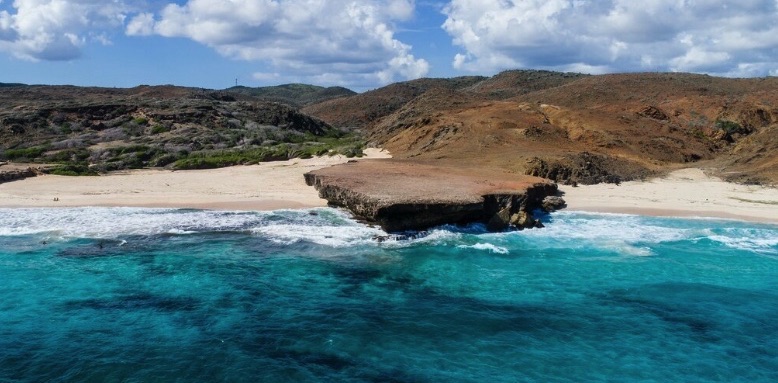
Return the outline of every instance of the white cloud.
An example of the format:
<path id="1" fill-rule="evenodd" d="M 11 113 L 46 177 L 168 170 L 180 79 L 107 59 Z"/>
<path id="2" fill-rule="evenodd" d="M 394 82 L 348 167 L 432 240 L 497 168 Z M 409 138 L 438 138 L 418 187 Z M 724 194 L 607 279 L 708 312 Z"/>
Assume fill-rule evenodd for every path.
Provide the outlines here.
<path id="1" fill-rule="evenodd" d="M 554 69 L 577 68 L 593 73 L 633 71 L 689 71 L 734 76 L 767 75 L 778 71 L 778 0 L 721 1 L 717 0 L 466 0 L 452 0 L 444 10 L 447 19 L 442 27 L 464 51 L 453 58 L 453 66 L 459 69 L 481 72 L 521 67 Z"/>
<path id="2" fill-rule="evenodd" d="M 107 1 L 95 0 L 16 0 L 11 3 L 9 10 L 0 11 L 0 51 L 5 51 L 17 57 L 32 60 L 68 60 L 76 58 L 80 55 L 82 45 L 93 40 L 104 44 L 110 43 L 107 35 L 100 32 L 123 25 L 128 8 L 122 1 L 116 0 Z"/>
<path id="3" fill-rule="evenodd" d="M 128 35 L 145 36 L 150 35 L 154 33 L 154 15 L 151 13 L 140 13 L 130 20 L 126 28 L 126 32 Z"/>
<path id="4" fill-rule="evenodd" d="M 413 17 L 415 5 L 413 0 L 362 0 L 358 1 L 328 0 L 189 0 L 182 5 L 170 3 L 156 15 L 140 14 L 129 22 L 126 31 L 129 35 L 156 35 L 188 38 L 210 47 L 226 57 L 269 63 L 273 72 L 283 72 L 289 78 L 295 78 L 301 81 L 324 80 L 331 84 L 350 85 L 357 83 L 385 83 L 424 76 L 430 70 L 426 60 L 416 58 L 411 52 L 411 47 L 395 38 L 394 23 Z"/>

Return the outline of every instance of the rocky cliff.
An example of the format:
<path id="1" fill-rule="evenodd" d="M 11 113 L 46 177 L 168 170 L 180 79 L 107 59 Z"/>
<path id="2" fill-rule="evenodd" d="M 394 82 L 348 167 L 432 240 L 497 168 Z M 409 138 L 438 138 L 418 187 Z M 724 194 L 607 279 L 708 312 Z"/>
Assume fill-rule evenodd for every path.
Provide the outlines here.
<path id="1" fill-rule="evenodd" d="M 305 175 L 306 183 L 318 190 L 321 197 L 328 200 L 330 204 L 345 207 L 364 220 L 376 223 L 389 232 L 412 230 L 422 230 L 436 225 L 478 222 L 484 222 L 490 230 L 497 231 L 510 227 L 527 228 L 541 226 L 532 216 L 532 210 L 543 208 L 544 198 L 557 194 L 557 185 L 544 179 L 485 169 L 458 168 L 404 161 L 384 160 L 376 161 L 364 160 L 310 172 Z"/>
<path id="2" fill-rule="evenodd" d="M 23 179 L 36 176 L 41 174 L 45 171 L 37 167 L 17 166 L 6 166 L 6 163 L 0 163 L 0 184 L 4 183 Z"/>

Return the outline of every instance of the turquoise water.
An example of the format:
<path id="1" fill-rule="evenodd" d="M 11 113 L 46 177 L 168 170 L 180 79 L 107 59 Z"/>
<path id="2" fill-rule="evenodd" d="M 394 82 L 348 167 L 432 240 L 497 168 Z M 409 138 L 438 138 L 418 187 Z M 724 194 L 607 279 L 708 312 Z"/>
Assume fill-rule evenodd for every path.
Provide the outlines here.
<path id="1" fill-rule="evenodd" d="M 492 234 L 479 226 L 438 228 L 417 239 L 377 243 L 372 237 L 385 233 L 355 222 L 339 211 L 213 212 L 189 210 L 88 208 L 80 209 L 0 209 L 0 382 L 578 382 L 582 381 L 655 382 L 778 382 L 778 226 L 725 221 L 689 220 L 564 212 L 545 217 L 546 229 Z"/>

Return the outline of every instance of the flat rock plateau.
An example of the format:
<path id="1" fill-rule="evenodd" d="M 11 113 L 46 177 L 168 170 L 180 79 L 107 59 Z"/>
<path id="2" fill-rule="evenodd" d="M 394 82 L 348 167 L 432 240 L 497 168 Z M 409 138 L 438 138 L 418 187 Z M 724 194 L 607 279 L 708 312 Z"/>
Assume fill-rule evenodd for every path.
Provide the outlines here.
<path id="1" fill-rule="evenodd" d="M 557 185 L 550 181 L 537 177 L 514 174 L 494 169 L 443 166 L 402 160 L 354 160 L 346 164 L 308 172 L 304 175 L 308 185 L 316 187 L 322 197 L 334 205 L 346 207 L 359 217 L 378 224 L 388 232 L 419 230 L 438 225 L 452 223 L 484 222 L 490 230 L 501 230 L 509 227 L 524 228 L 535 227 L 539 225 L 532 215 L 532 210 L 542 208 L 544 199 L 557 193 Z"/>

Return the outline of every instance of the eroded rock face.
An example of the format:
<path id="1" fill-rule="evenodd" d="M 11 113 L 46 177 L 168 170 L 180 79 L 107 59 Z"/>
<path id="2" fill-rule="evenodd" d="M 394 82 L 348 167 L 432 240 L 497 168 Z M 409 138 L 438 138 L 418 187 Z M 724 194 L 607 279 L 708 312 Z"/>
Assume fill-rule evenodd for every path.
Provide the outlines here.
<path id="1" fill-rule="evenodd" d="M 654 106 L 646 106 L 638 112 L 639 115 L 651 118 L 656 120 L 663 121 L 669 121 L 670 119 L 666 113 L 660 109 Z"/>
<path id="2" fill-rule="evenodd" d="M 542 209 L 548 212 L 552 212 L 566 207 L 566 201 L 562 198 L 558 196 L 546 196 L 542 201 L 542 206 L 541 204 Z"/>
<path id="3" fill-rule="evenodd" d="M 618 184 L 623 181 L 627 181 L 648 175 L 647 171 L 626 161 L 611 157 L 585 152 L 565 156 L 557 160 L 546 160 L 536 157 L 528 161 L 527 174 L 552 180 L 564 184 L 579 184 L 588 185 L 602 183 L 613 183 Z M 629 175 L 625 179 L 624 175 Z"/>
<path id="4" fill-rule="evenodd" d="M 30 167 L 20 169 L 14 169 L 6 170 L 0 169 L 0 184 L 4 183 L 23 179 L 36 176 L 42 174 L 41 170 L 36 168 Z"/>
<path id="5" fill-rule="evenodd" d="M 371 161 L 365 160 L 313 171 L 305 175 L 306 183 L 319 191 L 319 195 L 333 205 L 347 208 L 358 217 L 377 224 L 389 232 L 412 230 L 422 230 L 436 225 L 481 222 L 486 223 L 489 230 L 497 231 L 512 227 L 522 228 L 537 227 L 538 223 L 532 216 L 531 211 L 541 207 L 544 197 L 557 194 L 557 184 L 535 177 L 512 174 L 494 170 L 457 168 L 392 160 Z"/>

